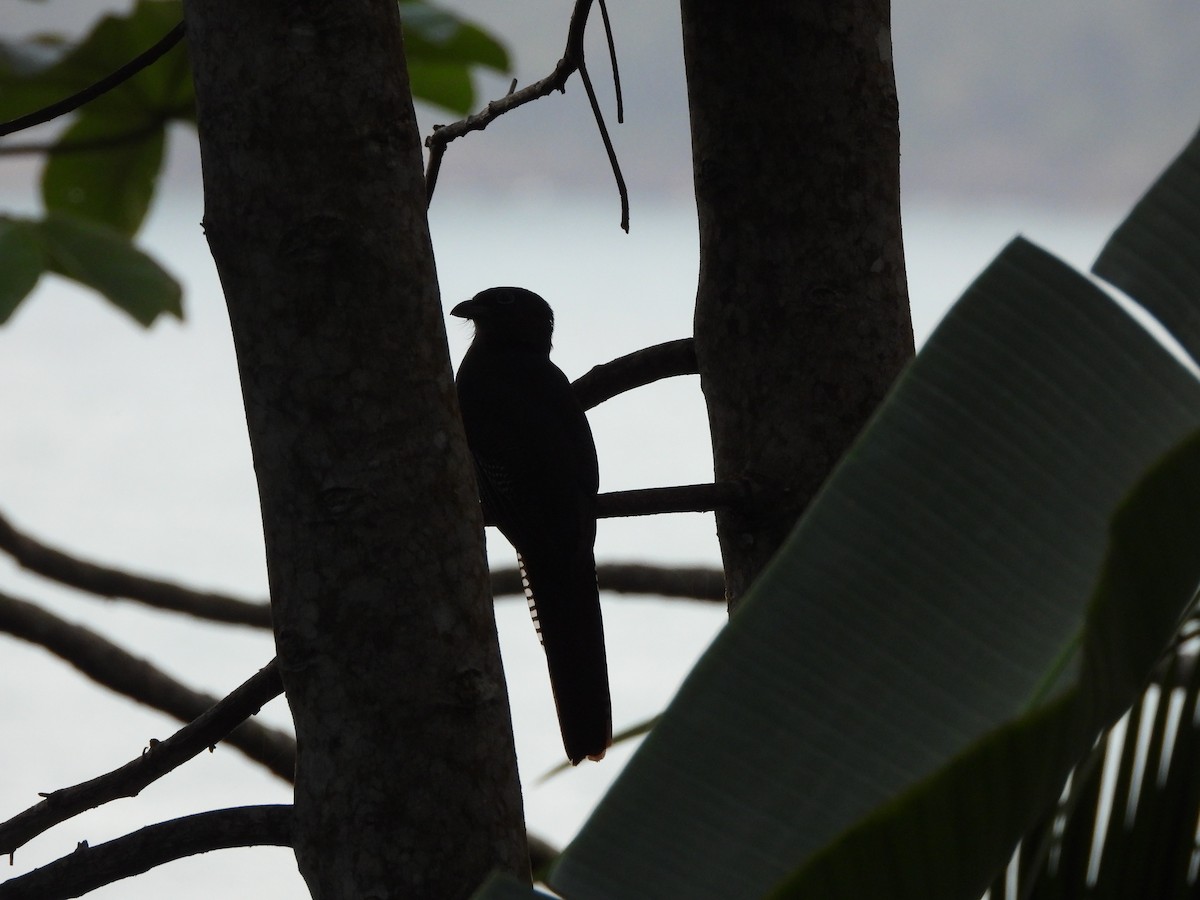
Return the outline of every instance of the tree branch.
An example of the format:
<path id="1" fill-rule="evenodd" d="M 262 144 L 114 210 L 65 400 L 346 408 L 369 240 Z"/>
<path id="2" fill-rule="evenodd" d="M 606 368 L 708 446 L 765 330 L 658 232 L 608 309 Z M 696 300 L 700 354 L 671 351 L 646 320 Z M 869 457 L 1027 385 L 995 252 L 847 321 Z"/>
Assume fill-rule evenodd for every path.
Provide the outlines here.
<path id="1" fill-rule="evenodd" d="M 581 56 L 577 68 L 602 139 L 604 148 L 614 175 L 619 195 L 621 211 L 620 227 L 628 234 L 629 228 L 629 207 L 628 192 L 609 132 L 584 60 Z"/>
<path id="2" fill-rule="evenodd" d="M 33 604 L 0 593 L 0 630 L 48 649 L 98 683 L 130 698 L 187 722 L 197 718 L 217 703 L 217 698 L 188 688 L 145 660 L 136 657 L 91 630 L 65 621 Z M 246 722 L 229 734 L 227 742 L 283 779 L 290 781 L 294 767 L 294 741 L 290 735 L 254 722 Z"/>
<path id="3" fill-rule="evenodd" d="M 138 127 L 111 136 L 80 140 L 58 140 L 17 144 L 0 144 L 0 157 L 8 156 L 38 154 L 59 155 L 90 152 L 115 148 L 133 144 L 153 136 L 161 131 L 174 115 L 166 114 Z"/>
<path id="4" fill-rule="evenodd" d="M 19 531 L 0 513 L 0 549 L 8 553 L 22 568 L 63 584 L 103 597 L 131 599 L 155 608 L 184 613 L 200 619 L 269 629 L 272 617 L 269 603 L 248 601 L 221 594 L 194 590 L 166 581 L 142 576 L 83 560 L 46 545 Z M 583 407 L 589 409 L 620 394 L 664 378 L 697 373 L 693 339 L 685 338 L 645 348 L 594 367 L 572 384 Z M 599 498 L 601 517 L 612 517 L 706 510 L 745 499 L 745 490 L 731 485 L 697 485 L 605 494 Z M 607 587 L 602 577 L 601 587 L 622 592 L 619 584 Z M 672 588 L 668 595 L 683 596 Z"/>
<path id="5" fill-rule="evenodd" d="M 744 482 L 736 481 L 641 489 L 601 494 L 598 498 L 598 518 L 612 518 L 682 512 L 701 512 L 739 505 L 749 498 L 749 486 Z"/>
<path id="6" fill-rule="evenodd" d="M 608 48 L 614 84 L 614 91 L 616 104 L 617 120 L 618 124 L 623 124 L 624 120 L 623 107 L 623 98 L 620 81 L 618 62 L 610 19 L 605 0 L 598 0 L 598 5 L 600 10 Z"/>
<path id="7" fill-rule="evenodd" d="M 576 396 L 586 411 L 620 394 L 665 378 L 698 373 L 693 338 L 684 338 L 648 347 L 596 366 L 572 383 Z"/>
<path id="8" fill-rule="evenodd" d="M 162 57 L 182 39 L 185 31 L 184 23 L 180 22 L 153 46 L 106 77 L 63 100 L 28 114 L 0 124 L 0 137 L 31 128 L 72 112 L 123 83 Z"/>
<path id="9" fill-rule="evenodd" d="M 0 884 L 0 900 L 65 900 L 180 858 L 220 849 L 249 846 L 292 846 L 293 808 L 288 805 L 264 805 L 209 811 L 149 826 L 92 848 L 82 841 L 73 853 L 38 869 Z"/>
<path id="10" fill-rule="evenodd" d="M 489 102 L 481 111 L 449 125 L 436 126 L 424 142 L 429 154 L 426 172 L 427 203 L 431 204 L 444 154 L 450 142 L 471 132 L 484 130 L 491 122 L 514 109 L 557 91 L 564 92 L 566 82 L 574 72 L 579 71 L 616 178 L 622 209 L 621 227 L 628 232 L 628 193 L 601 112 L 585 70 L 584 37 L 592 0 L 575 0 L 569 23 L 566 45 L 562 57 L 549 75 L 519 90 L 510 90 L 505 97 Z M 619 120 L 623 117 L 618 80 L 617 85 Z M 610 32 L 609 44 L 614 60 L 614 79 L 618 78 Z"/>
<path id="11" fill-rule="evenodd" d="M 219 594 L 194 591 L 168 582 L 137 575 L 83 561 L 51 548 L 18 531 L 0 514 L 0 549 L 8 552 L 19 565 L 28 570 L 63 584 L 104 597 L 122 597 L 138 601 L 153 607 L 184 613 L 207 620 L 269 628 L 271 621 L 269 604 L 248 602 Z"/>
<path id="12" fill-rule="evenodd" d="M 597 565 L 597 577 L 601 591 L 623 594 L 636 594 L 694 600 L 724 602 L 724 575 L 719 569 L 702 567 L 666 567 L 632 563 L 613 563 Z M 497 598 L 523 594 L 519 571 L 515 568 L 493 570 L 491 577 L 493 596 Z"/>
<path id="13" fill-rule="evenodd" d="M 261 628 L 270 628 L 269 606 L 198 591 L 78 560 L 22 534 L 0 515 L 0 549 L 7 550 L 22 567 L 63 584 L 106 597 L 122 597 L 209 621 L 230 622 Z M 620 593 L 634 593 L 717 601 L 723 597 L 720 571 L 625 563 L 598 566 L 600 589 Z M 601 495 L 602 515 L 611 517 L 701 510 L 705 503 L 728 496 L 738 497 L 736 490 L 703 485 L 680 488 L 663 488 Z M 593 398 L 592 406 L 609 396 L 656 379 L 646 375 L 654 369 L 640 366 L 635 359 L 646 350 L 596 368 L 576 382 L 576 389 Z M 498 596 L 521 592 L 516 570 L 499 570 L 493 573 L 493 593 Z M 620 370 L 628 361 L 633 364 L 626 375 Z M 665 504 L 660 508 L 654 505 L 661 500 Z M 618 367 L 602 373 L 609 365 Z M 666 358 L 663 365 L 673 365 Z"/>
<path id="14" fill-rule="evenodd" d="M 272 660 L 269 664 L 223 699 L 164 741 L 151 740 L 150 745 L 141 755 L 121 767 L 77 785 L 44 794 L 45 799 L 0 825 L 0 855 L 10 855 L 30 840 L 58 824 L 80 813 L 117 799 L 136 796 L 144 788 L 207 748 L 211 748 L 268 702 L 283 692 L 276 661 Z"/>

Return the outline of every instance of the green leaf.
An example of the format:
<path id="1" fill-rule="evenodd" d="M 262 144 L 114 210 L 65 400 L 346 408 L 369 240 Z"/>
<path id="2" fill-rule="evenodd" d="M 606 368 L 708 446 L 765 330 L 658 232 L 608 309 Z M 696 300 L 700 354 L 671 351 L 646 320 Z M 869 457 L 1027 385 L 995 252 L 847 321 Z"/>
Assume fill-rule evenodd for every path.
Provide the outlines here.
<path id="1" fill-rule="evenodd" d="M 1139 302 L 1168 329 L 1195 360 L 1200 360 L 1200 317 L 1197 313 L 1197 300 L 1200 296 L 1200 135 L 1199 131 L 1187 147 L 1138 203 L 1110 239 L 1093 266 L 1093 271 Z"/>
<path id="2" fill-rule="evenodd" d="M 468 68 L 461 65 L 437 63 L 425 63 L 418 60 L 410 60 L 408 66 L 411 90 L 414 98 L 434 104 L 461 115 L 469 113 L 474 103 L 475 93 Z"/>
<path id="3" fill-rule="evenodd" d="M 510 63 L 507 51 L 501 43 L 480 28 L 459 18 L 450 12 L 419 2 L 401 2 L 400 9 L 403 24 L 406 55 L 411 61 L 415 59 L 425 63 L 441 62 L 483 66 L 504 73 L 509 71 Z"/>
<path id="4" fill-rule="evenodd" d="M 40 35 L 20 41 L 0 40 L 0 120 L 6 121 L 45 107 L 74 92 L 69 83 L 60 83 L 49 71 L 66 56 L 71 47 L 59 37 L 52 35 Z"/>
<path id="5" fill-rule="evenodd" d="M 162 162 L 165 137 L 162 121 L 96 115 L 85 111 L 59 141 L 60 147 L 77 149 L 53 154 L 42 172 L 42 197 L 48 210 L 64 212 L 108 226 L 124 234 L 133 235 L 142 224 L 151 202 Z"/>
<path id="6" fill-rule="evenodd" d="M 43 254 L 35 223 L 26 220 L 0 216 L 0 324 L 4 324 L 11 316 L 19 304 L 35 287 L 45 266 Z"/>
<path id="7" fill-rule="evenodd" d="M 509 71 L 509 57 L 502 44 L 481 29 L 460 19 L 449 12 L 419 2 L 405 2 L 400 4 L 411 89 L 414 97 L 441 106 L 459 114 L 465 114 L 471 110 L 475 97 L 471 76 L 471 67 L 480 66 L 503 72 Z"/>
<path id="8" fill-rule="evenodd" d="M 133 246 L 125 235 L 102 226 L 60 213 L 51 213 L 38 226 L 47 261 L 48 269 L 93 288 L 143 325 L 148 326 L 161 314 L 167 313 L 182 319 L 181 292 L 179 284 L 151 258 Z"/>
<path id="9" fill-rule="evenodd" d="M 789 877 L 792 894 L 828 898 L 979 897 L 1022 833 L 1061 790 L 1062 779 L 1102 725 L 1128 703 L 1200 578 L 1200 556 L 1171 557 L 1170 582 L 1130 577 L 1119 544 L 1104 570 L 1109 520 L 1134 483 L 1200 423 L 1200 386 L 1158 344 L 1085 278 L 1025 241 L 1016 241 L 989 267 L 940 326 L 599 807 L 556 868 L 551 884 L 571 898 L 763 896 Z M 1184 528 L 1174 543 L 1200 542 L 1197 507 L 1168 510 Z M 1131 602 L 1143 625 L 1130 631 Z M 1110 578 L 1092 601 L 1102 569 Z M 1110 646 L 1116 633 L 1130 646 Z"/>

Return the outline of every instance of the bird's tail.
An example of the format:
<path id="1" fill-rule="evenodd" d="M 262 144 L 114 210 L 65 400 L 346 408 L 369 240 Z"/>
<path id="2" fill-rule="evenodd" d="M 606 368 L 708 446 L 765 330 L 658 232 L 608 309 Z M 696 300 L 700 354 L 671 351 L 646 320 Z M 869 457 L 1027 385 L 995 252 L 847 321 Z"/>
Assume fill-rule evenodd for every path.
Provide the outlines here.
<path id="1" fill-rule="evenodd" d="M 603 629 L 594 560 L 590 552 L 575 560 L 564 560 L 560 557 L 529 559 L 519 556 L 523 584 L 533 620 L 546 654 L 552 688 L 565 749 L 573 765 L 585 758 L 600 760 L 612 742 L 611 704 L 608 680 Z"/>

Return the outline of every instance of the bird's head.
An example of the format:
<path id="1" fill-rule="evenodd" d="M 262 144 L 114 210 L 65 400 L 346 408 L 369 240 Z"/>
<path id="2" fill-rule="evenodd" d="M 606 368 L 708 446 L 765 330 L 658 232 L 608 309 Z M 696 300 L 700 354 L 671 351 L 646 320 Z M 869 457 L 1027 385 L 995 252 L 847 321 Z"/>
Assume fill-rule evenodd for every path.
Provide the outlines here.
<path id="1" fill-rule="evenodd" d="M 470 320 L 475 324 L 476 340 L 490 341 L 495 340 L 510 344 L 531 344 L 549 351 L 554 324 L 553 312 L 546 301 L 531 291 L 517 287 L 495 287 L 480 292 L 471 299 L 457 304 L 451 311 L 450 315 Z"/>

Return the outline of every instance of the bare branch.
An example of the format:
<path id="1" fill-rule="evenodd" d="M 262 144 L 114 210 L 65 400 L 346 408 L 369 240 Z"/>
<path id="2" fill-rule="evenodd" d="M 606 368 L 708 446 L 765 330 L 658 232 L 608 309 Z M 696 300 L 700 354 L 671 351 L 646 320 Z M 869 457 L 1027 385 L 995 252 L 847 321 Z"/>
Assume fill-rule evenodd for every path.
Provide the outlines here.
<path id="1" fill-rule="evenodd" d="M 0 900 L 65 900 L 178 859 L 218 849 L 251 846 L 292 846 L 293 808 L 289 805 L 262 805 L 210 811 L 156 824 L 94 847 L 82 841 L 73 853 L 38 869 L 0 884 Z"/>
<path id="2" fill-rule="evenodd" d="M 65 621 L 31 603 L 0 593 L 0 630 L 48 649 L 98 683 L 130 698 L 187 722 L 199 717 L 218 702 L 217 698 L 188 688 L 145 660 L 136 657 L 91 630 Z M 294 740 L 290 735 L 254 722 L 245 722 L 229 735 L 227 742 L 280 777 L 290 781 L 293 772 Z"/>
<path id="3" fill-rule="evenodd" d="M 618 63 L 610 18 L 605 0 L 598 0 L 598 5 L 600 10 L 608 48 L 614 84 L 614 90 L 617 112 L 617 123 L 622 125 L 624 121 L 623 104 L 623 97 L 621 88 Z"/>
<path id="4" fill-rule="evenodd" d="M 434 126 L 434 130 L 424 141 L 430 152 L 426 175 L 427 202 L 431 202 L 444 153 L 450 142 L 473 131 L 481 131 L 498 117 L 516 108 L 557 91 L 563 91 L 567 80 L 576 69 L 583 54 L 583 35 L 592 0 L 576 0 L 569 23 L 567 44 L 563 56 L 549 75 L 520 90 L 510 89 L 503 98 L 489 102 L 483 110 L 450 125 Z"/>
<path id="5" fill-rule="evenodd" d="M 8 553 L 20 566 L 52 580 L 102 597 L 130 599 L 160 609 L 184 613 L 205 620 L 267 628 L 272 624 L 269 603 L 253 602 L 211 592 L 204 592 L 83 560 L 48 546 L 19 531 L 0 514 L 0 549 Z M 617 395 L 664 378 L 697 372 L 693 340 L 687 338 L 648 347 L 595 367 L 572 384 L 583 407 L 588 410 Z M 601 496 L 601 516 L 626 516 L 709 509 L 742 496 L 730 489 L 698 486 L 690 488 L 663 488 Z"/>
<path id="6" fill-rule="evenodd" d="M 611 563 L 597 565 L 597 577 L 601 591 L 625 594 L 636 594 L 706 601 L 725 601 L 723 573 L 719 569 L 702 567 L 675 567 L 657 566 L 635 563 Z M 491 578 L 493 597 L 521 595 L 523 591 L 519 570 L 512 568 L 492 571 Z"/>
<path id="7" fill-rule="evenodd" d="M 185 114 L 186 110 L 180 110 L 175 113 L 162 115 L 155 119 L 135 128 L 109 136 L 77 140 L 56 140 L 18 144 L 10 143 L 0 144 L 0 157 L 37 154 L 60 155 L 98 151 L 135 144 L 159 133 L 173 116 Z"/>
<path id="8" fill-rule="evenodd" d="M 698 370 L 693 338 L 685 338 L 648 347 L 596 366 L 572 383 L 576 395 L 584 409 L 590 409 L 619 394 L 666 378 L 681 375 L 696 374 Z"/>
<path id="9" fill-rule="evenodd" d="M 121 767 L 77 785 L 44 794 L 45 799 L 0 825 L 0 855 L 10 855 L 33 838 L 80 813 L 116 799 L 136 796 L 143 788 L 226 737 L 233 729 L 260 710 L 262 706 L 283 692 L 276 661 L 272 660 L 269 664 L 223 699 L 164 741 L 151 741 L 149 748 L 136 758 Z"/>
<path id="10" fill-rule="evenodd" d="M 621 208 L 620 226 L 627 234 L 629 230 L 629 205 L 628 192 L 610 136 L 593 86 L 585 63 L 581 56 L 578 66 L 578 72 L 585 89 L 593 114 L 601 135 L 602 141 L 612 169 L 618 190 Z"/>
<path id="11" fill-rule="evenodd" d="M 481 111 L 449 125 L 437 126 L 424 142 L 429 154 L 426 174 L 427 203 L 431 204 L 445 151 L 450 142 L 471 132 L 484 130 L 491 122 L 514 109 L 557 91 L 563 92 L 571 74 L 579 71 L 616 180 L 622 208 L 621 227 L 628 232 L 629 207 L 627 189 L 597 100 L 585 67 L 584 37 L 592 0 L 575 0 L 569 23 L 566 45 L 562 57 L 549 75 L 519 90 L 510 89 L 504 97 L 490 102 Z M 623 121 L 623 108 L 614 48 L 606 10 L 601 4 L 613 67 L 618 109 L 618 121 Z"/>
<path id="12" fill-rule="evenodd" d="M 184 37 L 185 23 L 181 22 L 150 48 L 106 77 L 63 100 L 34 112 L 0 124 L 0 137 L 31 128 L 72 112 L 118 86 L 162 57 Z"/>
<path id="13" fill-rule="evenodd" d="M 739 505 L 749 498 L 749 488 L 744 482 L 720 482 L 712 484 L 701 484 L 643 489 L 600 494 L 598 498 L 598 518 L 627 517 L 665 513 L 710 511 L 719 508 Z"/>
<path id="14" fill-rule="evenodd" d="M 44 545 L 18 531 L 0 514 L 0 549 L 8 552 L 19 565 L 28 570 L 63 584 L 104 597 L 123 597 L 158 608 L 184 613 L 207 620 L 269 628 L 271 621 L 269 604 L 248 602 L 219 594 L 195 591 L 168 582 L 132 574 L 80 560 Z"/>

